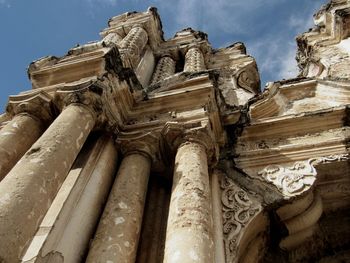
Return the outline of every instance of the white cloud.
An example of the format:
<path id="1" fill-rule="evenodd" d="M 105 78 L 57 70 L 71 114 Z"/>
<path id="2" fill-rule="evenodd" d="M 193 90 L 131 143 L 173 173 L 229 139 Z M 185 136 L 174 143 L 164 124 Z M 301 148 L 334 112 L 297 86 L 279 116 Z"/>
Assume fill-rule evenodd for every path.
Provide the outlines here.
<path id="1" fill-rule="evenodd" d="M 242 21 L 247 21 L 248 17 L 254 18 L 256 14 L 263 5 L 268 6 L 279 4 L 286 0 L 269 0 L 268 2 L 264 0 L 247 0 L 243 1 L 231 0 L 181 0 L 169 2 L 171 1 L 166 1 L 156 0 L 157 5 L 165 9 L 171 10 L 171 13 L 176 14 L 175 21 L 177 28 L 190 27 L 206 31 L 210 31 L 214 29 L 219 30 L 224 34 L 227 33 L 242 33 L 250 31 L 249 27 L 246 23 L 242 23 Z"/>
<path id="2" fill-rule="evenodd" d="M 296 51 L 296 45 L 294 41 L 290 41 L 280 36 L 274 36 L 272 37 L 268 37 L 258 40 L 254 43 L 248 43 L 247 48 L 249 53 L 256 58 L 260 74 L 264 77 L 267 78 L 266 81 L 272 81 L 291 78 L 298 76 L 298 70 L 297 63 L 295 59 Z M 263 86 L 265 83 L 262 83 Z"/>

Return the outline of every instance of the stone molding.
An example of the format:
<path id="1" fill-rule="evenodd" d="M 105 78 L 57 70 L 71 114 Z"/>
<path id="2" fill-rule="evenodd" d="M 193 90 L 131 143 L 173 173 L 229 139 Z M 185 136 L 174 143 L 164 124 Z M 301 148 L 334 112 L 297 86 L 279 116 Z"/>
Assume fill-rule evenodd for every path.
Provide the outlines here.
<path id="1" fill-rule="evenodd" d="M 47 124 L 51 122 L 54 118 L 57 112 L 53 103 L 53 98 L 47 93 L 43 91 L 35 92 L 21 95 L 14 96 L 10 96 L 9 99 L 6 110 L 10 115 L 27 114 L 42 121 L 42 122 Z"/>
<path id="2" fill-rule="evenodd" d="M 293 198 L 301 195 L 309 190 L 313 186 L 316 179 L 317 173 L 315 166 L 319 164 L 337 161 L 342 161 L 350 159 L 348 154 L 342 154 L 340 155 L 336 155 L 325 157 L 315 158 L 304 161 L 295 162 L 294 164 L 288 167 L 283 166 L 279 165 L 270 165 L 266 167 L 262 170 L 258 172 L 258 179 L 268 182 L 270 184 L 274 185 L 278 192 L 282 194 L 285 199 Z"/>
<path id="3" fill-rule="evenodd" d="M 348 45 L 348 42 L 342 42 L 349 37 L 350 9 L 349 1 L 345 0 L 332 0 L 314 15 L 314 22 L 316 26 L 308 32 L 304 33 L 297 37 L 298 50 L 297 53 L 297 62 L 303 76 L 313 76 L 323 78 L 325 77 L 337 79 L 341 78 L 348 79 L 350 75 L 346 69 L 349 67 L 350 63 L 348 52 L 342 48 L 342 45 Z"/>

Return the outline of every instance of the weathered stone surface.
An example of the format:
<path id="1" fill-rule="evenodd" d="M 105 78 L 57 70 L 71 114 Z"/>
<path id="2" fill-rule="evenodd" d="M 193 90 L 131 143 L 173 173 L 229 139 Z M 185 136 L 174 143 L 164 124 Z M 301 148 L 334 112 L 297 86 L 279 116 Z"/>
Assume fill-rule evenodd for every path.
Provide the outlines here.
<path id="1" fill-rule="evenodd" d="M 23 155 L 32 145 L 40 136 L 44 130 L 44 126 L 39 119 L 29 115 L 22 114 L 16 116 L 9 122 L 0 130 L 0 182 Z"/>
<path id="2" fill-rule="evenodd" d="M 350 4 L 348 0 L 332 0 L 314 16 L 316 27 L 298 37 L 298 61 L 301 72 L 297 78 L 273 82 L 261 93 L 258 69 L 255 60 L 247 53 L 243 43 L 237 42 L 225 48 L 213 49 L 205 33 L 188 28 L 177 32 L 174 37 L 164 41 L 159 15 L 154 7 L 144 12 L 130 12 L 111 18 L 106 29 L 101 32 L 102 39 L 70 49 L 63 57 L 46 57 L 31 63 L 28 72 L 34 89 L 10 97 L 6 114 L 0 115 L 0 178 L 9 173 L 0 183 L 0 261 L 11 263 L 20 260 L 26 247 L 31 244 L 23 260 L 33 262 L 76 262 L 85 258 L 90 262 L 210 262 L 328 262 L 332 260 L 347 260 L 350 249 L 348 215 L 350 204 L 349 122 L 350 118 L 349 68 Z M 103 151 L 96 149 L 81 166 L 71 166 L 79 152 L 78 164 L 93 139 L 86 137 L 93 130 L 111 134 L 124 158 L 108 200 L 105 196 L 116 164 L 116 149 L 111 141 Z M 105 201 L 107 205 L 101 220 L 98 212 Z M 100 219 L 95 238 L 92 233 L 93 225 Z M 93 240 L 90 251 L 85 251 L 89 239 Z M 150 173 L 155 181 L 147 184 Z M 52 120 L 52 125 L 44 132 L 45 128 Z"/>
<path id="3" fill-rule="evenodd" d="M 210 192 L 208 171 L 207 158 L 205 148 L 201 145 L 197 143 L 186 143 L 180 146 L 176 154 L 173 183 L 168 219 L 164 261 L 169 263 L 182 262 L 212 262 L 214 258 L 214 249 L 212 223 L 211 198 Z"/>
<path id="4" fill-rule="evenodd" d="M 105 203 L 107 196 L 115 175 L 117 164 L 117 151 L 112 138 L 109 136 L 101 136 L 95 141 L 94 136 L 90 136 L 87 143 L 78 156 L 43 220 L 31 243 L 22 259 L 22 262 L 36 262 L 40 263 L 49 262 L 55 262 L 56 255 L 59 254 L 63 262 L 81 262 L 87 252 L 91 237 L 94 232 Z"/>
<path id="5" fill-rule="evenodd" d="M 94 118 L 89 110 L 82 106 L 76 105 L 71 105 L 66 108 L 40 138 L 26 153 L 3 180 L 0 185 L 0 258 L 6 262 L 17 262 L 20 258 L 23 251 L 28 245 L 35 232 L 46 212 L 49 208 L 58 190 L 68 173 L 73 162 L 94 125 Z"/>
<path id="6" fill-rule="evenodd" d="M 105 208 L 87 258 L 87 262 L 135 262 L 138 243 L 141 228 L 144 206 L 146 195 L 151 162 L 149 158 L 141 154 L 136 153 L 128 155 L 123 159 L 119 169 Z"/>

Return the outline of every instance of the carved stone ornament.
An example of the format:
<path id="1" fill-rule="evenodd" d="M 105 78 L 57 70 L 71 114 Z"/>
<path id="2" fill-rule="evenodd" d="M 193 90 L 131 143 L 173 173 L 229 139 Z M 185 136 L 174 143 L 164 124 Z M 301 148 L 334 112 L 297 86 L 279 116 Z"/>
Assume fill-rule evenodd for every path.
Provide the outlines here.
<path id="1" fill-rule="evenodd" d="M 336 161 L 341 161 L 349 159 L 349 155 L 345 154 L 340 155 L 334 155 L 326 157 L 314 158 L 310 159 L 306 161 L 300 161 L 295 163 L 290 167 L 284 167 L 280 165 L 270 165 L 266 167 L 257 174 L 261 176 L 259 179 L 263 179 L 272 184 L 282 193 L 285 198 L 289 198 L 294 197 L 303 193 L 310 189 L 314 183 L 316 179 L 317 172 L 314 166 L 318 164 L 331 162 Z"/>
<path id="2" fill-rule="evenodd" d="M 238 253 L 239 249 L 240 241 L 244 233 L 245 228 L 262 209 L 261 205 L 256 201 L 249 197 L 246 191 L 245 191 L 240 187 L 235 184 L 233 180 L 226 176 L 221 179 L 222 198 L 221 196 L 222 203 L 223 215 L 223 223 L 224 245 L 226 257 L 226 262 L 238 262 Z"/>

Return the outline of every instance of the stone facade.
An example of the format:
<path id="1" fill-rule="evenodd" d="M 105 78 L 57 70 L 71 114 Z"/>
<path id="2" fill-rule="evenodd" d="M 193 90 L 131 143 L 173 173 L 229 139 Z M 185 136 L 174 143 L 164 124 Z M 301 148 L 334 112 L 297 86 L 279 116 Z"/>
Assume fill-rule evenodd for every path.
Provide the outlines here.
<path id="1" fill-rule="evenodd" d="M 262 93 L 256 61 L 247 54 L 243 43 L 235 43 L 226 48 L 212 49 L 205 33 L 188 29 L 182 30 L 169 40 L 164 40 L 159 15 L 154 7 L 142 13 L 127 13 L 111 18 L 106 29 L 101 32 L 101 40 L 74 48 L 61 58 L 49 56 L 33 62 L 28 70 L 33 89 L 10 97 L 6 111 L 0 118 L 0 262 L 136 262 L 140 263 L 227 262 L 345 262 L 350 260 L 350 167 L 349 162 L 350 112 L 350 4 L 348 0 L 332 0 L 315 15 L 315 27 L 297 38 L 298 47 L 297 57 L 301 73 L 297 78 L 270 83 Z"/>

